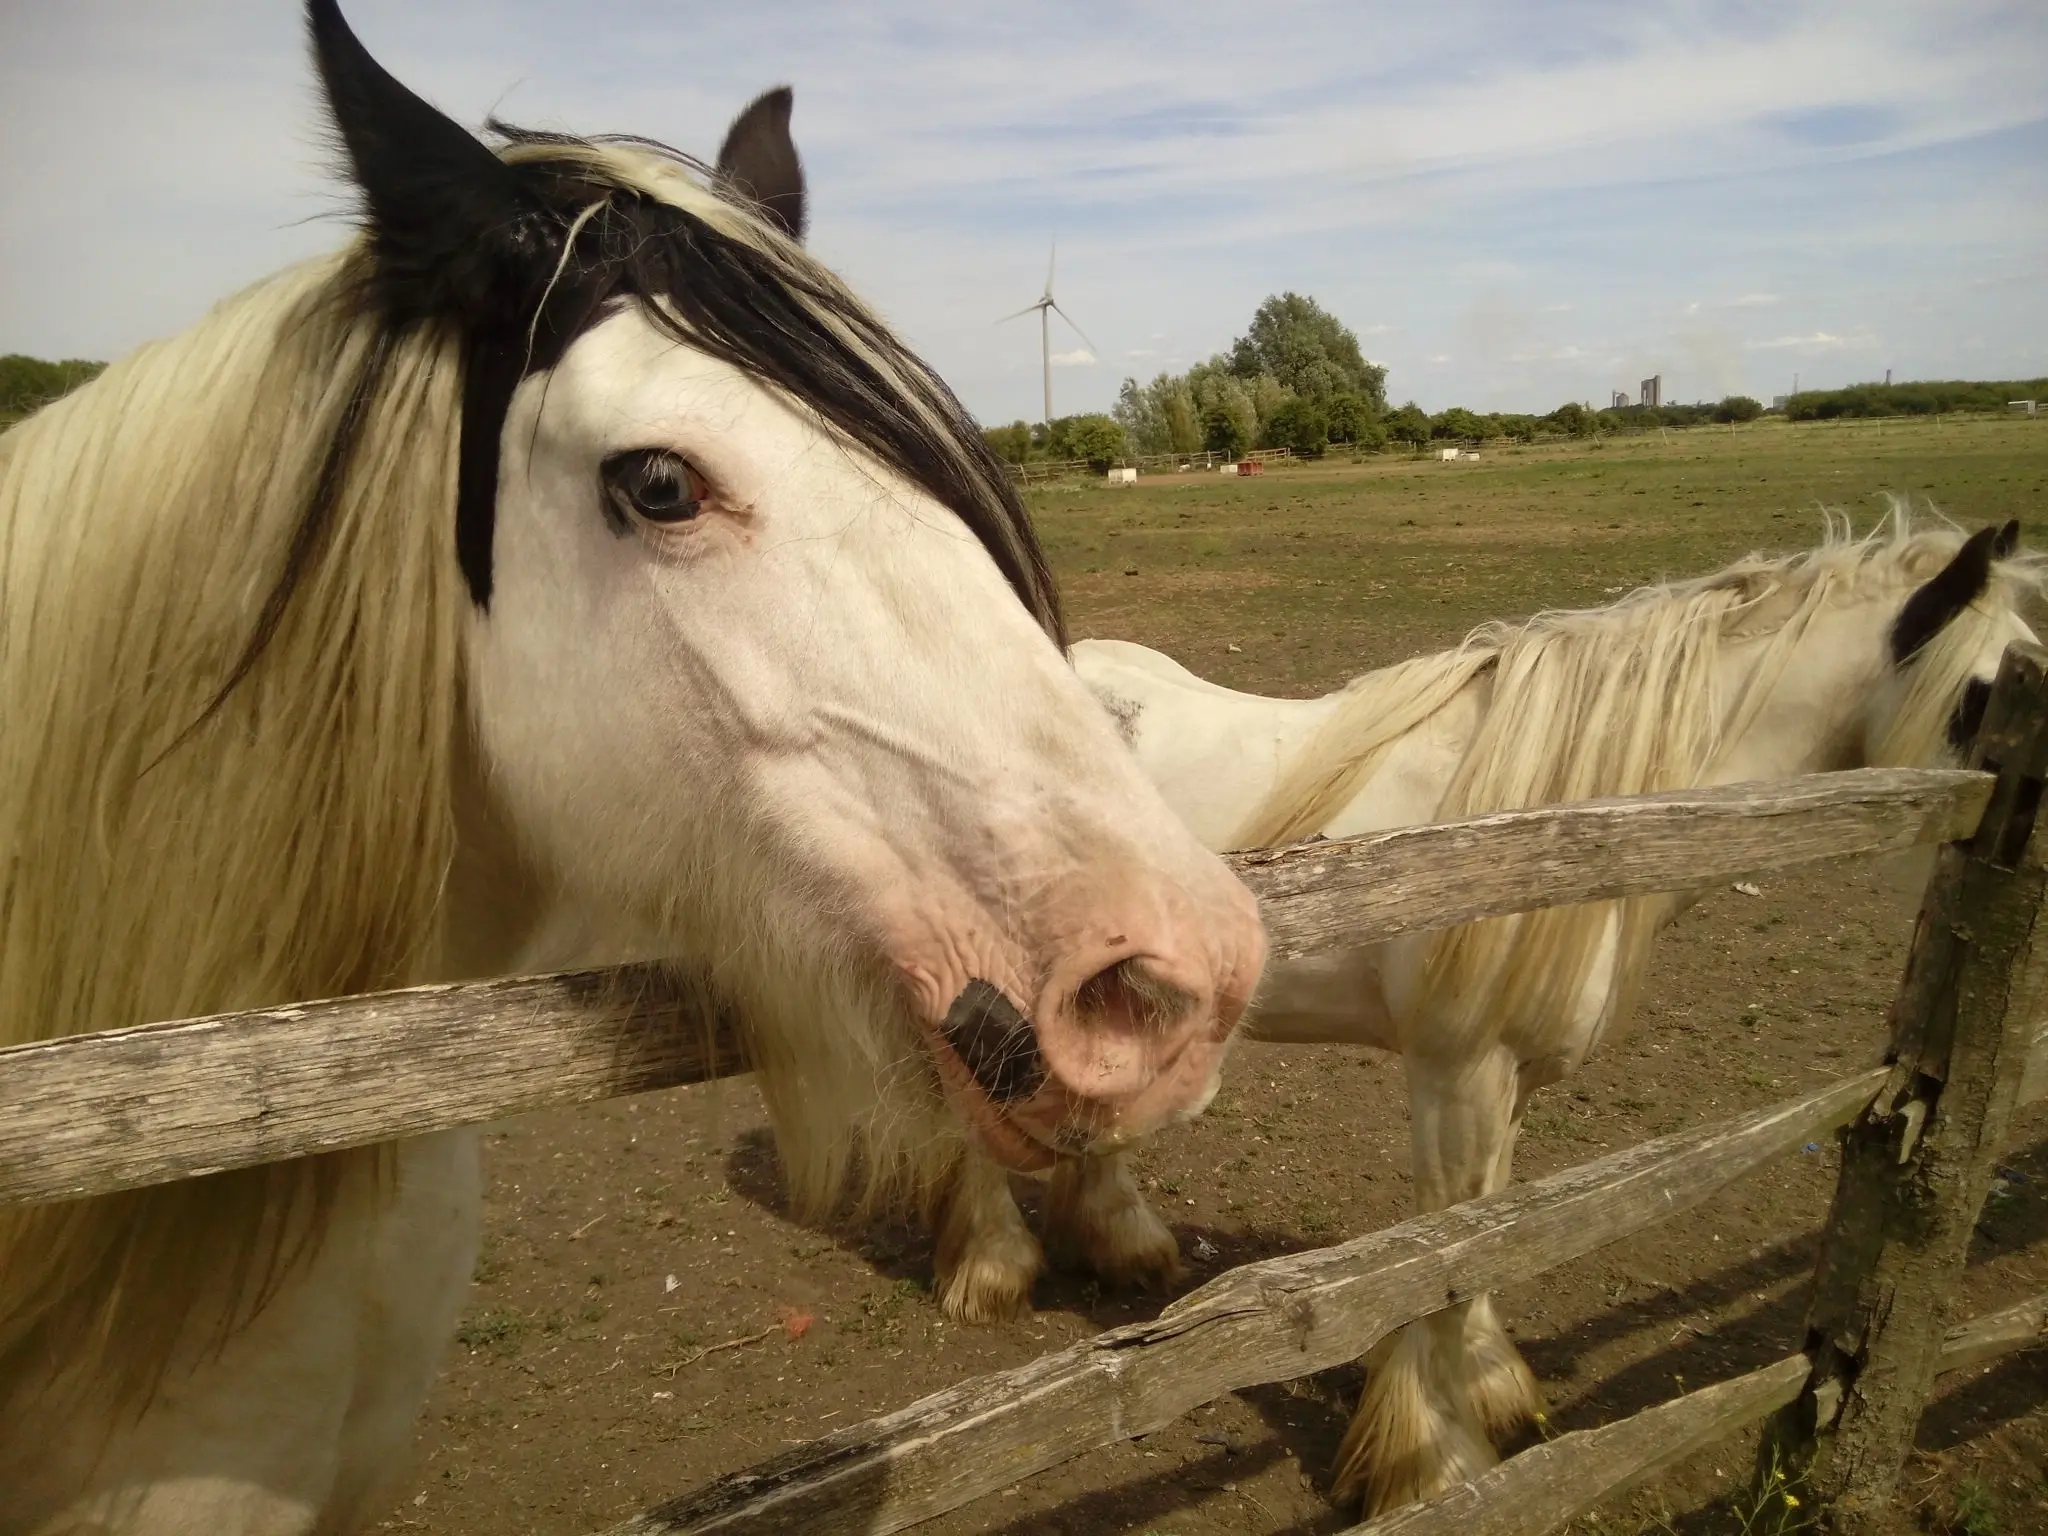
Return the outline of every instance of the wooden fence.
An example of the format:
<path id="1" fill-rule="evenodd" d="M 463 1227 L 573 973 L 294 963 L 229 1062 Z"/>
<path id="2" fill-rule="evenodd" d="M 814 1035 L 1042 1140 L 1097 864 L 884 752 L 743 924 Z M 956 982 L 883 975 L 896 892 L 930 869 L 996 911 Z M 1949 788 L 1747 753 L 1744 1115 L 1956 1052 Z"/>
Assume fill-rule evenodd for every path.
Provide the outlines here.
<path id="1" fill-rule="evenodd" d="M 1783 1452 L 1850 1522 L 1881 1512 L 1934 1374 L 2043 1340 L 2048 1297 L 1951 1329 L 1941 1311 L 2014 1108 L 2048 1094 L 2047 972 L 2033 942 L 2045 882 L 2035 819 L 2048 766 L 2048 654 L 2015 648 L 1992 695 L 1975 772 L 1876 770 L 1524 811 L 1238 856 L 1233 863 L 1261 898 L 1275 954 L 1298 955 L 1540 906 L 1700 886 L 1826 858 L 1944 843 L 1893 1019 L 1895 1047 L 1886 1064 L 1737 1120 L 1665 1138 L 1338 1246 L 1247 1265 L 1218 1277 L 1159 1315 L 821 1439 L 618 1527 L 613 1536 L 676 1532 L 892 1531 L 945 1512 L 1102 1444 L 1149 1432 L 1222 1393 L 1351 1361 L 1390 1330 L 1453 1302 L 1547 1269 L 1699 1203 L 1734 1179 L 1826 1130 L 1851 1126 L 1804 1350 L 1758 1372 L 1529 1450 L 1441 1498 L 1356 1529 L 1379 1533 L 1544 1531 L 1621 1485 L 1776 1409 Z M 653 966 L 418 989 L 118 1030 L 0 1051 L 0 1204 L 73 1198 L 745 1071 L 745 1050 L 715 980 Z"/>

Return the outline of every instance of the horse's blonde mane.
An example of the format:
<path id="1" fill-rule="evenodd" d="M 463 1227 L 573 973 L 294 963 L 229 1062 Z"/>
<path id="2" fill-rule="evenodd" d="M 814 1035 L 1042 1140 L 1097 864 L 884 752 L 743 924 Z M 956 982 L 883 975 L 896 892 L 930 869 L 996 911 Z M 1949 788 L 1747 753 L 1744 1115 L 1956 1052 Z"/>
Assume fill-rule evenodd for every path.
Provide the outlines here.
<path id="1" fill-rule="evenodd" d="M 454 550 L 463 368 L 453 327 L 393 328 L 375 312 L 369 245 L 359 237 L 340 253 L 293 268 L 224 301 L 191 330 L 119 360 L 97 380 L 0 436 L 0 980 L 0 1044 L 403 985 L 429 976 L 439 948 L 442 893 L 453 852 L 463 578 Z M 224 1332 L 245 1323 L 322 1231 L 326 1211 L 381 1165 L 374 1149 L 224 1174 L 112 1196 L 0 1211 L 0 1397 L 48 1382 L 142 1403 L 196 1319 Z M 1057 636 L 1057 595 L 1014 493 L 945 388 L 801 245 L 706 183 L 704 168 L 645 145 L 516 136 L 508 130 L 508 162 L 551 162 L 593 199 L 579 225 L 615 191 L 669 205 L 754 254 L 781 307 L 764 331 L 802 316 L 850 356 L 828 431 L 867 415 L 912 423 L 876 452 L 923 483 L 939 485 Z M 799 1202 L 821 1207 L 857 1172 L 869 1195 L 938 1188 L 959 1144 L 921 1104 L 935 1094 L 908 1045 L 848 1030 L 824 1050 L 764 1061 L 763 1081 Z M 729 334 L 705 344 L 778 387 Z M 660 295 L 643 294 L 682 336 L 690 327 Z M 863 1005 L 836 998 L 839 1023 Z"/>
<path id="2" fill-rule="evenodd" d="M 448 763 L 455 710 L 456 591 L 449 551 L 460 372 L 447 340 L 429 331 L 392 338 L 354 302 L 362 254 L 356 249 L 289 270 L 222 303 L 193 329 L 116 362 L 100 379 L 0 436 L 0 847 L 0 1044 L 398 985 L 417 977 L 435 942 L 435 913 L 452 843 Z M 0 1211 L 0 1394 L 65 1367 L 130 1396 L 154 1379 L 197 1297 L 226 1278 L 243 1315 L 276 1275 L 286 1241 L 365 1159 L 359 1154 L 256 1169 L 98 1199 Z M 332 485 L 331 519 L 269 641 L 234 689 L 217 697 L 248 646 L 322 480 Z M 333 454 L 352 412 L 360 418 L 352 454 Z"/>
<path id="3" fill-rule="evenodd" d="M 1830 513 L 1819 546 L 1787 557 L 1748 556 L 1705 578 L 1649 586 L 1603 608 L 1542 613 L 1521 624 L 1487 624 L 1451 651 L 1356 678 L 1333 717 L 1290 764 L 1234 842 L 1239 847 L 1275 846 L 1313 834 L 1361 791 L 1393 745 L 1477 682 L 1491 690 L 1479 726 L 1435 812 L 1438 819 L 1698 785 L 1760 710 L 1817 616 L 1830 604 L 1908 591 L 1952 559 L 1964 536 L 1944 520 L 1920 521 L 1896 498 L 1876 527 L 1858 537 L 1846 518 Z M 1611 918 L 1619 916 L 1618 971 L 1602 1024 L 1625 1013 L 1668 897 L 1547 909 L 1461 926 L 1433 936 L 1424 961 L 1422 1002 L 1445 1029 L 1470 1028 L 1507 1010 L 1530 1023 L 1568 1019 L 1598 963 Z M 1904 692 L 1871 756 L 1881 764 L 1922 764 L 1940 755 L 1950 713 L 2000 617 L 2043 592 L 2043 557 L 2022 554 L 1996 563 L 1990 590 L 1943 628 L 1906 669 Z M 1736 639 L 1765 642 L 1738 698 L 1721 696 L 1721 649 Z"/>

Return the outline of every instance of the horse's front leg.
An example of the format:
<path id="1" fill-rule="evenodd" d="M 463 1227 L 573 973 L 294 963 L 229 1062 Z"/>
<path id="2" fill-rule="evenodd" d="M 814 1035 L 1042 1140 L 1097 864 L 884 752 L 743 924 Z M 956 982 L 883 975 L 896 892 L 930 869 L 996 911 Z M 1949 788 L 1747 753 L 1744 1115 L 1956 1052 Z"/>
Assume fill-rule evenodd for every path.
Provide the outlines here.
<path id="1" fill-rule="evenodd" d="M 1384 1339 L 1366 1356 L 1367 1386 L 1338 1454 L 1332 1492 L 1341 1502 L 1362 1499 L 1373 1514 L 1434 1495 L 1495 1465 L 1494 1438 L 1524 1424 L 1541 1407 L 1533 1379 L 1482 1296 L 1407 1325 Z M 1410 1093 L 1412 1153 L 1418 1210 L 1429 1212 L 1478 1196 L 1504 1183 L 1523 1093 L 1513 1053 L 1495 1045 L 1476 1061 L 1453 1066 L 1411 1056 L 1404 1061 Z"/>
<path id="2" fill-rule="evenodd" d="M 933 1203 L 930 1216 L 935 1238 L 935 1272 L 940 1305 L 948 1319 L 978 1325 L 1005 1321 L 1026 1309 L 1033 1283 L 1043 1267 L 1043 1253 L 1014 1201 L 1006 1171 L 970 1143 L 964 1150 L 953 1175 Z"/>
<path id="3" fill-rule="evenodd" d="M 1177 1240 L 1141 1194 L 1125 1152 L 1060 1159 L 1053 1171 L 1045 1205 L 1045 1236 L 1056 1261 L 1086 1269 L 1114 1286 L 1165 1289 L 1180 1276 Z"/>

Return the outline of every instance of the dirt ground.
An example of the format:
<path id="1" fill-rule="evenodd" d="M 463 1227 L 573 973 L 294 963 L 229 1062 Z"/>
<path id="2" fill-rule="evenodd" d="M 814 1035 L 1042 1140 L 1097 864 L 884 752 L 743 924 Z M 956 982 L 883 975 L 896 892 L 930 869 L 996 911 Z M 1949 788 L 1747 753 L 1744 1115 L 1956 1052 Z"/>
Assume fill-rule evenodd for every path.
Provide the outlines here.
<path id="1" fill-rule="evenodd" d="M 1032 1317 L 988 1330 L 945 1325 L 929 1295 L 930 1244 L 915 1228 L 808 1230 L 789 1221 L 756 1092 L 740 1080 L 520 1119 L 487 1135 L 486 1241 L 469 1312 L 423 1423 L 410 1482 L 383 1531 L 586 1533 L 821 1433 L 1156 1311 L 1163 1298 L 1115 1295 L 1058 1274 L 1040 1284 Z M 1280 472 L 1257 484 L 1173 482 L 1036 499 L 1081 634 L 1117 634 L 1163 646 L 1220 681 L 1301 692 L 1456 636 L 1479 618 L 1602 599 L 1644 579 L 1703 570 L 1752 546 L 1792 547 L 1814 533 L 1816 501 L 1868 507 L 1876 489 L 1930 490 L 1969 524 L 2038 511 L 2048 478 L 2048 432 L 2009 424 L 1804 432 L 1790 428 L 1491 457 L 1474 467 L 1392 464 Z M 1904 860 L 1816 868 L 1763 881 L 1760 896 L 1716 888 L 1666 935 L 1633 1030 L 1532 1108 L 1516 1171 L 1535 1177 L 1625 1145 L 1787 1098 L 1875 1058 L 1923 870 Z M 1582 1428 L 1773 1360 L 1798 1346 L 1807 1274 L 1835 1172 L 1831 1143 L 1766 1167 L 1694 1212 L 1503 1293 L 1502 1309 L 1551 1399 L 1554 1429 Z M 1408 1215 L 1406 1117 L 1395 1064 L 1359 1050 L 1244 1046 L 1206 1118 L 1159 1141 L 1141 1160 L 1151 1195 L 1179 1233 L 1190 1288 L 1228 1266 L 1373 1230 Z M 1229 1396 L 1154 1436 L 1087 1455 L 923 1528 L 936 1533 L 1318 1533 L 1344 1528 L 1322 1491 L 1360 1376 L 1350 1368 Z M 2048 1358 L 2037 1352 L 1945 1378 L 1908 1472 L 1909 1527 L 1989 1536 L 2048 1530 Z M 2048 1287 L 2048 1105 L 2026 1112 L 1980 1227 L 1959 1319 Z M 1747 1505 L 1752 1436 L 1705 1451 L 1581 1522 L 1584 1531 L 1759 1535 L 1783 1529 L 1787 1511 Z"/>

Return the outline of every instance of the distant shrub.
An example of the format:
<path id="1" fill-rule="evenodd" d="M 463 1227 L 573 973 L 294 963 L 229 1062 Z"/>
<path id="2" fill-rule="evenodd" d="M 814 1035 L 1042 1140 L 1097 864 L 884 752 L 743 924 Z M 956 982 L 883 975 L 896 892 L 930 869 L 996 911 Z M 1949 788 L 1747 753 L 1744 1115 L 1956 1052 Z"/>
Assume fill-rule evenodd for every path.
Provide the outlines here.
<path id="1" fill-rule="evenodd" d="M 1322 454 L 1330 442 L 1329 418 L 1322 407 L 1306 397 L 1296 396 L 1280 402 L 1268 416 L 1264 426 L 1266 447 L 1288 447 L 1296 456 L 1313 457 Z"/>
<path id="2" fill-rule="evenodd" d="M 1336 443 L 1358 443 L 1377 427 L 1378 416 L 1371 402 L 1358 392 L 1344 391 L 1331 396 L 1327 406 L 1329 440 Z"/>
<path id="3" fill-rule="evenodd" d="M 1248 436 L 1241 415 L 1220 402 L 1211 405 L 1202 412 L 1201 423 L 1205 449 L 1233 458 L 1240 456 L 1248 445 Z"/>
<path id="4" fill-rule="evenodd" d="M 25 416 L 94 378 L 105 368 L 105 363 L 81 360 L 49 361 L 18 354 L 0 355 L 0 424 L 17 417 Z"/>
<path id="5" fill-rule="evenodd" d="M 1763 414 L 1763 407 L 1760 402 L 1750 397 L 1741 395 L 1731 395 L 1723 398 L 1714 408 L 1713 418 L 1716 423 L 1752 422 Z"/>

